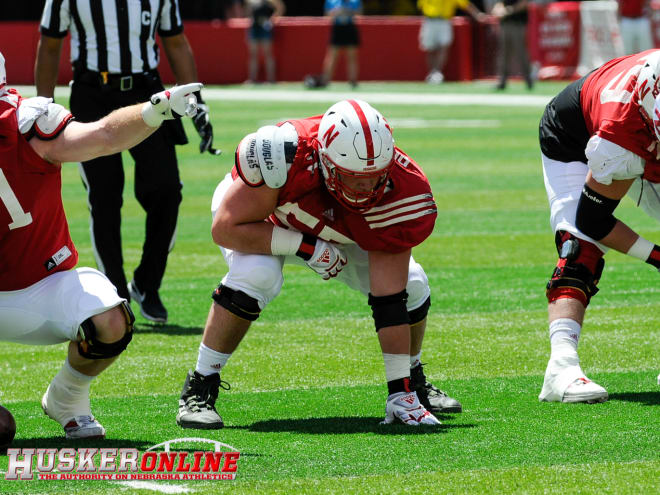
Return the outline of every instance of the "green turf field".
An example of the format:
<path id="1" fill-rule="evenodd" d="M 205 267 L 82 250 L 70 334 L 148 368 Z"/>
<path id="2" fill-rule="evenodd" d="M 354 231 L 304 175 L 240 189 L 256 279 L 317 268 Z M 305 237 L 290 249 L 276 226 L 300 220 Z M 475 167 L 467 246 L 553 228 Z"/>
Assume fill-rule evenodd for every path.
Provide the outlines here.
<path id="1" fill-rule="evenodd" d="M 125 354 L 92 385 L 92 409 L 109 432 L 106 441 L 71 443 L 73 447 L 132 447 L 142 450 L 171 438 L 199 436 L 225 442 L 241 451 L 236 481 L 153 482 L 147 485 L 84 481 L 7 482 L 0 473 L 0 493 L 209 493 L 348 493 L 352 494 L 391 493 L 660 493 L 660 388 L 655 381 L 660 369 L 660 275 L 647 265 L 617 253 L 609 253 L 598 296 L 594 297 L 582 335 L 580 353 L 584 370 L 610 392 L 610 402 L 594 405 L 547 404 L 537 402 L 549 351 L 544 288 L 556 261 L 537 142 L 537 128 L 544 102 L 563 87 L 563 83 L 541 83 L 529 94 L 520 82 L 497 94 L 491 81 L 433 87 L 421 84 L 361 84 L 354 96 L 379 99 L 375 105 L 393 125 L 396 143 L 417 161 L 429 177 L 439 209 L 435 232 L 413 252 L 428 274 L 432 289 L 432 303 L 423 356 L 429 378 L 463 403 L 464 413 L 441 417 L 441 428 L 380 427 L 385 401 L 384 369 L 367 302 L 340 284 L 324 282 L 310 270 L 287 266 L 283 292 L 261 315 L 222 374 L 233 388 L 221 393 L 217 404 L 227 428 L 212 432 L 181 431 L 175 424 L 177 400 L 187 370 L 194 366 L 212 291 L 227 268 L 210 235 L 210 200 L 215 186 L 233 165 L 233 151 L 240 138 L 265 123 L 322 113 L 329 105 L 323 97 L 350 94 L 346 84 L 334 84 L 326 91 L 304 92 L 299 84 L 228 88 L 224 99 L 209 99 L 217 146 L 225 151 L 219 158 L 197 153 L 198 136 L 186 121 L 191 144 L 178 150 L 184 186 L 176 246 L 171 255 L 161 294 L 170 314 L 170 324 L 155 327 L 138 315 L 137 333 Z M 60 426 L 43 415 L 39 403 L 43 392 L 63 361 L 65 346 L 33 347 L 7 344 L 0 346 L 0 402 L 12 411 L 19 426 L 14 447 L 65 447 Z M 82 266 L 93 266 L 85 195 L 75 164 L 64 166 L 63 197 Z M 128 159 L 123 228 L 126 269 L 129 279 L 141 253 L 144 215 L 132 194 L 132 165 Z M 660 227 L 625 199 L 616 212 L 648 239 L 660 240 Z M 475 104 L 452 105 L 431 99 L 446 94 L 474 97 Z M 289 101 L 259 101 L 259 94 L 286 95 L 299 90 Z M 407 104 L 397 103 L 397 95 L 418 100 Z M 1 457 L 0 472 L 7 469 L 7 457 Z"/>

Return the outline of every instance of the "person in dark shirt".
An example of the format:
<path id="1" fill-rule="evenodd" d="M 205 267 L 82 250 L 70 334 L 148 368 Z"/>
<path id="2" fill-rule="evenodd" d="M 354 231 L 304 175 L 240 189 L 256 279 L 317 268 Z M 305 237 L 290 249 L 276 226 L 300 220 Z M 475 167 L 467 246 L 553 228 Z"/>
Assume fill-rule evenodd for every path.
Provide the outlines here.
<path id="1" fill-rule="evenodd" d="M 528 89 L 533 88 L 533 83 L 527 46 L 528 0 L 500 0 L 494 6 L 491 14 L 499 19 L 499 24 L 498 81 L 497 89 L 504 89 L 515 62 L 519 64 Z"/>
<path id="2" fill-rule="evenodd" d="M 269 83 L 274 83 L 276 80 L 276 65 L 272 49 L 273 32 L 274 22 L 278 17 L 284 14 L 285 6 L 281 0 L 249 0 L 246 4 L 247 13 L 251 18 L 251 25 L 248 32 L 248 48 L 249 52 L 248 65 L 248 78 L 245 83 L 253 83 L 257 81 L 257 77 L 259 65 L 259 51 L 261 50 L 265 64 L 266 78 Z"/>

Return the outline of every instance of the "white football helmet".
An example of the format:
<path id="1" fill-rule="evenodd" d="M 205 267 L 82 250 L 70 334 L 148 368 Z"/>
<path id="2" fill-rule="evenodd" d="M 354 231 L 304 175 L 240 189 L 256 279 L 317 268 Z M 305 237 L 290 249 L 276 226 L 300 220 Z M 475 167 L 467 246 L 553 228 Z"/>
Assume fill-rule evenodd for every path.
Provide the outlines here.
<path id="1" fill-rule="evenodd" d="M 6 80 L 6 76 L 5 61 L 4 57 L 0 51 L 0 95 L 4 93 L 5 92 Z"/>
<path id="2" fill-rule="evenodd" d="M 391 129 L 383 116 L 366 102 L 359 100 L 344 100 L 333 105 L 326 111 L 321 120 L 318 132 L 319 154 L 321 168 L 328 191 L 342 204 L 348 208 L 357 211 L 363 211 L 372 207 L 380 200 L 385 191 L 394 156 L 394 141 Z M 368 192 L 349 187 L 346 183 L 347 178 L 378 178 L 376 183 Z"/>
<path id="3" fill-rule="evenodd" d="M 660 52 L 656 51 L 644 57 L 644 64 L 637 77 L 634 92 L 634 98 L 639 105 L 642 117 L 649 127 L 654 131 L 656 139 L 660 140 L 660 105 L 657 98 L 660 94 Z"/>

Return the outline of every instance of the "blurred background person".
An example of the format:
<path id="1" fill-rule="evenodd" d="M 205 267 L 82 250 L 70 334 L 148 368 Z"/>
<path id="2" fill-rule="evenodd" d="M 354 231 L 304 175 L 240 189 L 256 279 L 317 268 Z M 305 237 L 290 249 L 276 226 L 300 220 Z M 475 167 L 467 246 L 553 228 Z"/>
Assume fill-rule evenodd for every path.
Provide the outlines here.
<path id="1" fill-rule="evenodd" d="M 357 86 L 359 69 L 358 56 L 358 50 L 360 43 L 359 32 L 353 17 L 362 13 L 362 0 L 325 0 L 325 15 L 332 18 L 332 24 L 330 42 L 323 61 L 323 73 L 319 76 L 306 76 L 305 85 L 309 87 L 325 87 L 332 79 L 337 58 L 340 53 L 344 53 L 346 58 L 348 81 L 353 88 Z"/>
<path id="2" fill-rule="evenodd" d="M 443 69 L 446 64 L 449 50 L 453 41 L 453 32 L 452 21 L 457 9 L 466 10 L 476 21 L 483 21 L 487 17 L 469 0 L 418 0 L 418 7 L 425 18 L 420 29 L 419 38 L 420 49 L 426 53 L 427 63 L 429 71 L 425 81 L 431 84 L 441 84 L 444 80 Z"/>
<path id="3" fill-rule="evenodd" d="M 498 80 L 497 89 L 501 90 L 506 87 L 507 80 L 515 65 L 518 64 L 529 90 L 533 87 L 533 83 L 527 45 L 528 0 L 500 0 L 493 6 L 492 13 L 499 21 L 498 44 Z"/>
<path id="4" fill-rule="evenodd" d="M 257 81 L 259 62 L 259 51 L 263 57 L 266 74 L 266 78 L 269 83 L 275 83 L 276 79 L 276 65 L 272 50 L 273 30 L 274 21 L 280 16 L 284 14 L 285 8 L 282 0 L 247 0 L 246 5 L 246 13 L 251 19 L 251 25 L 248 31 L 248 49 L 249 53 L 248 70 L 248 78 L 246 83 L 253 83 Z"/>
<path id="5" fill-rule="evenodd" d="M 625 54 L 631 54 L 654 48 L 651 25 L 648 15 L 650 9 L 649 0 L 618 0 L 621 33 L 623 41 Z"/>

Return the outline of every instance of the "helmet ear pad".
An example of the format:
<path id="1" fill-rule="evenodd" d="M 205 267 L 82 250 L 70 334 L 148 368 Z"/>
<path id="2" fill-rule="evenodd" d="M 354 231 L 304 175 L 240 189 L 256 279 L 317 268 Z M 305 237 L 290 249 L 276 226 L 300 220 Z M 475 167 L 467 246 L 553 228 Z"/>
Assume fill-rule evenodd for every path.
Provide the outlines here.
<path id="1" fill-rule="evenodd" d="M 367 103 L 360 100 L 343 100 L 330 107 L 322 117 L 318 130 L 319 153 L 322 172 L 329 192 L 341 203 L 348 208 L 363 211 L 375 205 L 384 193 L 390 169 L 393 163 L 394 149 L 394 141 L 391 129 L 382 115 Z M 346 183 L 348 178 L 378 178 L 371 191 L 351 189 Z"/>

